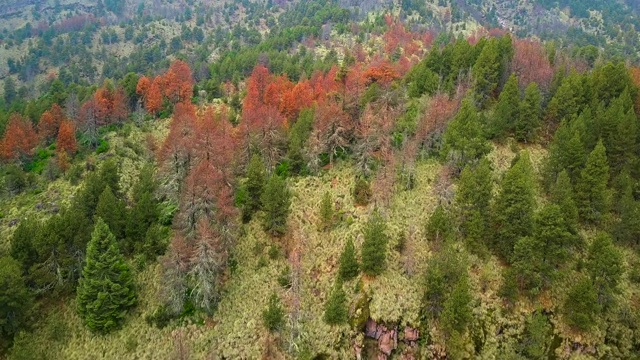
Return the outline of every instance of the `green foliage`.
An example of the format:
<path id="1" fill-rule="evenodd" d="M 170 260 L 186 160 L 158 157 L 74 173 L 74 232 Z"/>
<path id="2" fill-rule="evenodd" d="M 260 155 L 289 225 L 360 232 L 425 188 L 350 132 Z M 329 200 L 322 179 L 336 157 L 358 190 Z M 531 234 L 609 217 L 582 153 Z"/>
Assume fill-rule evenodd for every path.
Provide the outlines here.
<path id="1" fill-rule="evenodd" d="M 445 331 L 449 334 L 453 334 L 454 332 L 463 333 L 471 322 L 473 318 L 471 304 L 473 299 L 471 294 L 467 276 L 462 276 L 453 288 L 443 306 L 443 311 L 441 315 L 440 320 Z"/>
<path id="2" fill-rule="evenodd" d="M 280 299 L 276 293 L 273 293 L 269 299 L 268 307 L 262 312 L 262 316 L 263 322 L 265 326 L 270 332 L 274 332 L 278 331 L 282 329 L 284 325 L 284 317 L 285 313 L 280 301 Z"/>
<path id="3" fill-rule="evenodd" d="M 0 259 L 0 350 L 6 349 L 8 344 L 12 342 L 13 337 L 20 329 L 24 328 L 27 322 L 32 304 L 32 296 L 25 284 L 22 274 L 22 270 L 19 262 L 7 256 L 2 256 Z"/>
<path id="4" fill-rule="evenodd" d="M 524 98 L 521 104 L 519 117 L 516 119 L 515 126 L 515 135 L 517 140 L 522 142 L 529 143 L 535 141 L 542 123 L 541 124 L 542 104 L 542 95 L 538 86 L 534 81 L 526 87 Z"/>
<path id="5" fill-rule="evenodd" d="M 359 265 L 356 257 L 356 253 L 354 244 L 352 240 L 348 239 L 346 243 L 342 253 L 340 257 L 340 262 L 339 269 L 338 273 L 341 280 L 346 281 L 350 280 L 356 277 L 359 273 Z"/>
<path id="6" fill-rule="evenodd" d="M 125 207 L 124 203 L 120 200 L 116 198 L 109 186 L 106 186 L 99 198 L 96 208 L 95 217 L 101 218 L 107 225 L 113 234 L 117 240 L 121 240 L 124 235 L 126 216 Z M 125 248 L 125 252 L 130 253 L 130 249 L 126 249 L 126 246 L 121 246 L 121 248 Z"/>
<path id="7" fill-rule="evenodd" d="M 475 162 L 485 155 L 491 150 L 491 146 L 484 136 L 482 125 L 479 119 L 478 112 L 474 105 L 466 98 L 462 104 L 460 109 L 454 118 L 449 124 L 443 135 L 443 147 L 441 151 L 442 157 L 451 163 L 459 170 L 463 169 L 467 164 Z"/>
<path id="8" fill-rule="evenodd" d="M 590 330 L 594 326 L 601 311 L 601 307 L 598 301 L 598 294 L 592 282 L 588 279 L 582 279 L 573 286 L 568 293 L 565 301 L 563 310 L 567 324 L 579 330 L 584 331 Z"/>
<path id="9" fill-rule="evenodd" d="M 367 275 L 374 276 L 380 275 L 386 268 L 386 263 L 388 239 L 388 235 L 386 234 L 387 226 L 377 208 L 367 222 L 363 231 L 364 239 L 361 252 L 362 258 L 361 270 Z"/>
<path id="10" fill-rule="evenodd" d="M 261 199 L 267 178 L 265 168 L 262 160 L 259 155 L 254 154 L 251 159 L 247 168 L 247 182 L 245 183 L 246 195 L 242 209 L 242 215 L 243 221 L 247 222 L 252 218 L 253 214 L 259 210 L 261 205 Z"/>
<path id="11" fill-rule="evenodd" d="M 320 205 L 320 222 L 321 220 L 320 228 L 324 230 L 330 230 L 333 225 L 334 215 L 334 207 L 332 198 L 331 193 L 327 191 L 324 195 L 322 201 Z"/>
<path id="12" fill-rule="evenodd" d="M 618 203 L 619 220 L 615 227 L 615 236 L 617 240 L 624 244 L 636 245 L 640 244 L 640 203 L 634 197 L 631 185 L 627 185 L 622 191 L 622 194 Z"/>
<path id="13" fill-rule="evenodd" d="M 290 212 L 291 194 L 284 179 L 276 175 L 272 175 L 266 185 L 263 193 L 261 197 L 262 204 L 262 208 L 264 212 L 263 225 L 264 230 L 276 236 L 283 235 L 287 229 L 287 219 Z"/>
<path id="14" fill-rule="evenodd" d="M 466 239 L 471 249 L 477 250 L 488 245 L 488 232 L 490 224 L 490 206 L 493 190 L 493 176 L 490 162 L 486 159 L 482 159 L 477 165 L 469 165 L 465 167 L 461 174 L 456 193 L 455 204 L 459 219 L 461 232 Z"/>
<path id="15" fill-rule="evenodd" d="M 486 107 L 490 98 L 491 98 L 498 87 L 501 74 L 501 66 L 500 47 L 497 39 L 490 39 L 484 46 L 473 68 L 474 85 L 473 83 L 476 103 L 481 109 Z"/>
<path id="16" fill-rule="evenodd" d="M 494 208 L 494 228 L 496 229 L 494 239 L 494 249 L 505 259 L 510 259 L 512 255 L 514 246 L 518 239 L 530 235 L 533 228 L 533 216 L 535 205 L 535 191 L 533 181 L 533 171 L 528 153 L 525 152 L 519 155 L 519 159 L 506 173 L 501 183 L 501 191 L 496 200 Z"/>
<path id="17" fill-rule="evenodd" d="M 373 194 L 370 185 L 369 181 L 361 177 L 357 177 L 355 183 L 353 193 L 354 203 L 360 206 L 364 206 L 368 204 Z"/>
<path id="18" fill-rule="evenodd" d="M 78 312 L 89 329 L 99 333 L 106 333 L 121 327 L 128 310 L 136 304 L 136 295 L 133 284 L 133 279 L 129 267 L 124 260 L 118 249 L 116 240 L 105 222 L 98 218 L 90 241 L 88 245 L 86 263 L 77 290 L 77 296 Z"/>
<path id="19" fill-rule="evenodd" d="M 523 335 L 518 345 L 519 353 L 527 359 L 538 360 L 544 360 L 548 359 L 549 350 L 551 346 L 552 338 L 552 327 L 545 315 L 539 312 L 535 312 L 527 317 Z"/>
<path id="20" fill-rule="evenodd" d="M 10 253 L 11 257 L 19 262 L 26 273 L 31 266 L 37 262 L 38 258 L 38 254 L 37 250 L 34 246 L 33 242 L 40 230 L 40 222 L 32 218 L 28 218 L 21 221 L 13 234 L 13 237 L 11 241 Z"/>
<path id="21" fill-rule="evenodd" d="M 306 162 L 304 154 L 304 149 L 313 128 L 314 113 L 314 109 L 303 109 L 300 113 L 296 122 L 292 126 L 289 135 L 287 158 L 290 165 L 291 172 L 294 174 L 301 174 L 305 172 Z"/>
<path id="22" fill-rule="evenodd" d="M 428 261 L 426 275 L 424 293 L 422 301 L 422 310 L 423 316 L 429 319 L 438 319 L 444 310 L 444 305 L 456 286 L 462 282 L 467 282 L 468 276 L 464 259 L 456 250 L 449 246 L 437 253 Z M 458 296 L 464 297 L 464 287 L 469 285 L 460 285 Z M 457 299 L 448 304 L 452 306 L 462 299 Z M 452 307 L 449 311 L 454 311 Z"/>
<path id="23" fill-rule="evenodd" d="M 441 243 L 450 238 L 453 234 L 453 227 L 451 221 L 451 216 L 448 211 L 446 211 L 442 205 L 443 204 L 439 204 L 434 211 L 426 225 L 425 229 L 425 233 L 428 239 L 437 243 Z"/>
<path id="24" fill-rule="evenodd" d="M 595 237 L 589 249 L 585 266 L 588 273 L 597 293 L 597 300 L 599 305 L 604 309 L 610 308 L 613 302 L 613 296 L 618 290 L 618 285 L 624 272 L 623 258 L 621 253 L 615 246 L 611 238 L 608 234 L 602 233 Z"/>
<path id="25" fill-rule="evenodd" d="M 518 80 L 515 74 L 512 74 L 500 94 L 497 105 L 496 104 L 494 115 L 488 129 L 489 134 L 494 138 L 503 138 L 515 130 L 516 123 L 520 117 L 520 98 Z"/>
<path id="26" fill-rule="evenodd" d="M 330 325 L 337 325 L 346 323 L 348 319 L 347 299 L 340 280 L 337 280 L 331 293 L 325 304 L 324 311 L 324 316 L 323 318 L 326 323 Z"/>
<path id="27" fill-rule="evenodd" d="M 419 97 L 424 94 L 433 95 L 437 91 L 440 80 L 439 76 L 430 69 L 429 69 L 427 61 L 424 61 L 413 67 L 407 76 L 408 88 L 408 96 L 415 98 Z"/>
<path id="28" fill-rule="evenodd" d="M 574 198 L 575 197 L 569 176 L 566 170 L 563 170 L 558 176 L 555 184 L 551 190 L 551 202 L 559 206 L 565 220 L 572 229 L 577 229 L 578 223 L 578 210 Z"/>
<path id="29" fill-rule="evenodd" d="M 609 166 L 607 160 L 606 149 L 600 140 L 595 148 L 589 155 L 585 167 L 581 172 L 576 187 L 576 202 L 578 206 L 581 220 L 588 223 L 597 223 L 602 220 L 603 216 L 607 214 L 609 207 L 609 194 L 607 188 L 609 177 Z"/>
<path id="30" fill-rule="evenodd" d="M 4 184 L 4 188 L 6 192 L 12 195 L 16 195 L 20 193 L 26 189 L 28 185 L 28 180 L 27 176 L 23 170 L 19 166 L 12 164 L 5 167 Z"/>

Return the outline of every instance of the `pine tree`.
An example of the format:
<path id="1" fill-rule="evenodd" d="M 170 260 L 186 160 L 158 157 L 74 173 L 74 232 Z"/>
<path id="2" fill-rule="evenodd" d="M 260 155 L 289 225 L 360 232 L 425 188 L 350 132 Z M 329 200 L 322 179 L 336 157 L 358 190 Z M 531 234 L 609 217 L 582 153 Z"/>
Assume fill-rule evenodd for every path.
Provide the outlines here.
<path id="1" fill-rule="evenodd" d="M 526 359 L 539 360 L 544 360 L 548 359 L 549 350 L 551 346 L 552 340 L 553 329 L 546 316 L 539 312 L 535 312 L 528 317 L 525 324 L 525 328 L 523 336 L 519 343 L 519 353 L 526 357 Z"/>
<path id="2" fill-rule="evenodd" d="M 243 221 L 247 222 L 252 218 L 253 214 L 259 210 L 261 205 L 261 199 L 267 178 L 263 162 L 259 155 L 254 154 L 251 159 L 247 168 L 247 180 L 246 185 L 247 196 L 246 201 L 242 209 L 242 213 Z"/>
<path id="3" fill-rule="evenodd" d="M 519 154 L 519 159 L 506 173 L 501 184 L 501 191 L 496 200 L 494 212 L 495 240 L 494 246 L 498 253 L 505 259 L 509 260 L 513 252 L 513 248 L 517 240 L 523 237 L 530 235 L 533 227 L 533 216 L 535 204 L 535 194 L 533 180 L 533 172 L 528 153 Z"/>
<path id="4" fill-rule="evenodd" d="M 355 247 L 353 242 L 350 238 L 345 245 L 345 247 L 340 257 L 339 276 L 341 280 L 346 281 L 350 280 L 356 277 L 359 273 L 359 265 L 357 260 L 356 255 Z"/>
<path id="5" fill-rule="evenodd" d="M 586 331 L 592 328 L 596 323 L 597 318 L 601 312 L 601 308 L 598 302 L 598 294 L 592 283 L 589 279 L 583 279 L 577 283 L 572 287 L 567 295 L 564 305 L 564 312 L 567 324 L 582 331 Z"/>
<path id="6" fill-rule="evenodd" d="M 606 150 L 602 142 L 603 141 L 599 141 L 595 148 L 589 155 L 585 167 L 581 172 L 576 187 L 576 202 L 578 206 L 580 217 L 584 222 L 593 223 L 599 222 L 608 210 L 608 193 L 607 186 L 609 178 L 609 166 L 607 161 Z"/>
<path id="7" fill-rule="evenodd" d="M 284 325 L 284 317 L 285 313 L 282 307 L 281 302 L 279 296 L 274 292 L 269 299 L 268 307 L 263 311 L 262 316 L 265 327 L 271 332 L 275 332 L 281 330 Z"/>
<path id="8" fill-rule="evenodd" d="M 287 220 L 290 210 L 291 195 L 284 179 L 274 174 L 270 178 L 265 187 L 261 198 L 262 202 L 262 208 L 264 211 L 263 226 L 265 230 L 273 235 L 278 236 L 282 235 L 286 232 Z"/>
<path id="9" fill-rule="evenodd" d="M 615 236 L 618 241 L 623 244 L 636 245 L 640 244 L 640 202 L 634 199 L 632 187 L 629 185 L 621 192 L 623 193 L 618 202 L 619 221 L 615 228 Z"/>
<path id="10" fill-rule="evenodd" d="M 449 161 L 459 170 L 468 164 L 477 161 L 491 150 L 491 146 L 484 136 L 482 125 L 479 119 L 478 111 L 468 99 L 463 101 L 461 108 L 445 130 L 443 137 L 443 146 L 441 152 L 443 158 Z"/>
<path id="11" fill-rule="evenodd" d="M 386 225 L 382 217 L 376 209 L 369 219 L 364 229 L 364 240 L 362 248 L 362 270 L 366 275 L 373 276 L 379 275 L 386 269 L 386 256 L 388 240 L 386 232 Z"/>
<path id="12" fill-rule="evenodd" d="M 598 304 L 604 309 L 610 308 L 613 301 L 613 296 L 617 291 L 617 287 L 624 272 L 623 258 L 621 253 L 615 246 L 611 238 L 608 234 L 602 233 L 595 237 L 589 249 L 586 264 L 586 268 L 597 293 L 598 297 Z"/>
<path id="13" fill-rule="evenodd" d="M 425 283 L 425 290 L 422 301 L 422 311 L 424 316 L 433 319 L 439 318 L 444 308 L 443 306 L 449 296 L 452 292 L 454 286 L 460 282 L 463 278 L 468 276 L 462 259 L 458 251 L 449 246 L 434 255 L 428 262 Z"/>
<path id="14" fill-rule="evenodd" d="M 320 216 L 321 224 L 320 228 L 324 230 L 330 230 L 333 225 L 333 219 L 334 215 L 333 202 L 331 195 L 331 193 L 327 191 L 324 195 L 320 207 Z"/>
<path id="15" fill-rule="evenodd" d="M 521 104 L 520 113 L 515 125 L 515 135 L 517 140 L 522 142 L 529 143 L 535 140 L 541 126 L 542 102 L 542 95 L 537 84 L 533 82 L 526 87 L 524 98 Z"/>
<path id="16" fill-rule="evenodd" d="M 291 172 L 294 174 L 302 174 L 305 168 L 306 162 L 304 152 L 304 148 L 313 128 L 314 110 L 312 109 L 303 109 L 300 113 L 296 122 L 292 125 L 289 137 L 287 157 L 290 167 Z"/>
<path id="17" fill-rule="evenodd" d="M 429 218 L 425 228 L 425 234 L 429 240 L 439 243 L 443 242 L 451 236 L 453 227 L 450 220 L 451 218 L 450 214 L 449 214 L 440 203 Z"/>
<path id="18" fill-rule="evenodd" d="M 125 232 L 127 243 L 132 244 L 137 253 L 144 252 L 143 247 L 149 249 L 153 247 L 145 245 L 145 241 L 148 232 L 151 226 L 158 221 L 159 213 L 158 202 L 154 195 L 157 186 L 153 176 L 153 167 L 149 166 L 145 166 L 141 171 L 137 182 L 133 189 L 133 205 L 127 214 Z M 144 253 L 151 258 L 157 253 Z"/>
<path id="19" fill-rule="evenodd" d="M 332 325 L 337 325 L 346 323 L 348 319 L 348 315 L 346 294 L 343 289 L 341 280 L 337 280 L 334 285 L 333 289 L 330 296 L 325 304 L 324 319 L 325 323 Z"/>
<path id="20" fill-rule="evenodd" d="M 501 74 L 501 63 L 498 42 L 494 39 L 490 39 L 484 46 L 473 68 L 474 84 L 475 98 L 477 106 L 482 109 L 486 107 L 488 102 L 498 87 Z"/>
<path id="21" fill-rule="evenodd" d="M 515 74 L 512 74 L 500 94 L 495 110 L 493 118 L 489 126 L 489 134 L 494 138 L 503 138 L 515 129 L 515 125 L 520 117 L 520 98 L 518 80 Z"/>
<path id="22" fill-rule="evenodd" d="M 637 164 L 638 134 L 637 124 L 638 120 L 635 113 L 631 107 L 621 118 L 617 119 L 617 125 L 613 137 L 613 141 L 609 157 L 611 166 L 612 174 L 618 174 L 624 169 L 632 169 Z"/>
<path id="23" fill-rule="evenodd" d="M 136 294 L 134 290 L 133 279 L 129 267 L 120 253 L 115 238 L 104 221 L 97 217 L 95 228 L 87 248 L 86 264 L 82 272 L 82 276 L 77 289 L 77 301 L 79 313 L 87 326 L 94 332 L 107 333 L 120 327 L 124 321 L 127 310 L 133 307 L 136 301 Z"/>
<path id="24" fill-rule="evenodd" d="M 440 320 L 445 331 L 450 335 L 455 332 L 459 333 L 463 333 L 473 318 L 471 304 L 473 299 L 470 290 L 467 276 L 462 276 L 454 287 L 447 300 L 444 302 L 443 309 Z"/>
<path id="25" fill-rule="evenodd" d="M 575 195 L 571 183 L 569 176 L 566 170 L 563 170 L 558 176 L 555 184 L 551 190 L 551 201 L 560 207 L 561 211 L 565 220 L 571 229 L 577 229 L 578 223 L 578 210 L 574 199 Z"/>
<path id="26" fill-rule="evenodd" d="M 7 256 L 0 256 L 0 263 L 0 348 L 4 348 L 5 343 L 9 344 L 16 333 L 26 325 L 33 298 L 26 285 L 22 274 L 22 270 L 20 264 L 12 258 Z"/>
<path id="27" fill-rule="evenodd" d="M 111 232 L 119 241 L 123 239 L 125 227 L 125 207 L 123 202 L 115 197 L 110 187 L 106 186 L 98 200 L 95 217 L 99 217 L 108 225 Z M 131 252 L 133 244 L 127 244 L 124 246 L 126 254 Z"/>
<path id="28" fill-rule="evenodd" d="M 490 162 L 486 159 L 482 159 L 476 166 L 469 165 L 462 171 L 458 185 L 455 199 L 455 203 L 459 217 L 461 232 L 473 249 L 479 246 L 487 246 L 486 242 L 490 223 L 490 205 L 493 189 L 492 171 Z"/>
<path id="29" fill-rule="evenodd" d="M 29 270 L 30 267 L 38 261 L 38 253 L 33 243 L 41 227 L 40 222 L 31 218 L 28 218 L 21 221 L 13 234 L 10 245 L 10 252 L 11 257 L 20 263 L 25 273 Z"/>

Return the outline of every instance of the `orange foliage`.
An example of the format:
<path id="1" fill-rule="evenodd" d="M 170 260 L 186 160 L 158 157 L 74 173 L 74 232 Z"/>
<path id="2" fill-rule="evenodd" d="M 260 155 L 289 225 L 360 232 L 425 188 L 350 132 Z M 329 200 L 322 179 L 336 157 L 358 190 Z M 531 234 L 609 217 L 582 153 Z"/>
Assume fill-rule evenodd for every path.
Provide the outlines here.
<path id="1" fill-rule="evenodd" d="M 516 39 L 514 46 L 514 55 L 512 67 L 514 72 L 519 77 L 519 82 L 522 87 L 526 87 L 530 82 L 536 82 L 543 89 L 549 89 L 554 73 L 554 71 L 549 61 L 545 50 L 540 42 L 526 39 Z"/>
<path id="2" fill-rule="evenodd" d="M 633 82 L 636 87 L 640 87 L 640 67 L 635 67 L 635 66 L 630 68 L 630 72 L 631 78 Z M 639 93 L 634 100 L 634 106 L 636 113 L 640 115 L 640 91 Z"/>
<path id="3" fill-rule="evenodd" d="M 376 66 L 372 66 L 367 69 L 364 74 L 365 78 L 370 82 L 376 82 L 382 85 L 388 85 L 395 79 L 399 78 L 398 72 L 387 62 L 382 62 L 381 64 Z"/>
<path id="4" fill-rule="evenodd" d="M 433 139 L 438 137 L 437 135 L 443 132 L 449 122 L 459 107 L 460 99 L 450 99 L 448 95 L 442 94 L 437 94 L 430 101 L 429 106 L 427 111 L 419 123 L 415 138 L 421 143 L 429 147 Z"/>
<path id="5" fill-rule="evenodd" d="M 32 124 L 28 118 L 23 118 L 18 114 L 12 114 L 7 125 L 4 136 L 0 144 L 0 156 L 5 160 L 19 160 L 30 157 L 33 153 L 34 148 L 37 144 L 37 136 Z"/>
<path id="6" fill-rule="evenodd" d="M 151 85 L 151 81 L 148 77 L 144 76 L 142 76 L 139 80 L 136 89 L 136 93 L 146 99 L 147 93 Z"/>
<path id="7" fill-rule="evenodd" d="M 43 113 L 39 121 L 38 126 L 38 134 L 41 140 L 45 142 L 51 141 L 57 136 L 58 128 L 61 122 L 65 120 L 66 117 L 61 107 L 57 104 L 53 104 L 51 108 Z"/>
<path id="8" fill-rule="evenodd" d="M 56 144 L 56 152 L 60 153 L 64 152 L 70 155 L 74 154 L 77 150 L 77 146 L 75 130 L 75 126 L 71 121 L 65 120 L 60 124 L 60 128 L 58 134 Z"/>
<path id="9" fill-rule="evenodd" d="M 193 95 L 193 89 L 194 83 L 192 73 L 190 67 L 185 62 L 178 60 L 173 62 L 164 76 L 164 86 L 163 93 L 172 103 L 189 101 Z"/>
<path id="10" fill-rule="evenodd" d="M 119 87 L 120 88 L 113 89 L 103 86 L 96 91 L 94 97 L 96 108 L 96 116 L 99 125 L 107 125 L 124 121 L 128 115 L 128 110 L 127 105 L 128 101 L 123 89 Z"/>
<path id="11" fill-rule="evenodd" d="M 162 78 L 158 76 L 154 79 L 149 88 L 146 94 L 145 101 L 145 108 L 149 113 L 154 114 L 158 112 L 161 109 L 163 101 L 162 94 Z"/>

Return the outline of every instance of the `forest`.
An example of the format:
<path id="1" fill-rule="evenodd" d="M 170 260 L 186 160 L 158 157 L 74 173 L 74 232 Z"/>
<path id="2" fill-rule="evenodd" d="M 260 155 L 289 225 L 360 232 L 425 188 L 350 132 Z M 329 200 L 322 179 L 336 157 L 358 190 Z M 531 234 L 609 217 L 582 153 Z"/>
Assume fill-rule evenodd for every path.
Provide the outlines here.
<path id="1" fill-rule="evenodd" d="M 8 70 L 0 69 L 3 84 L 0 116 L 0 358 L 15 359 L 519 359 L 639 359 L 640 340 L 640 67 L 621 26 L 618 44 L 580 27 L 583 36 L 530 34 L 472 21 L 472 9 L 486 9 L 487 2 L 403 1 L 391 5 L 370 1 L 356 11 L 350 1 L 236 1 L 220 4 L 221 12 L 198 2 L 133 2 L 101 1 L 87 14 L 73 14 L 63 7 L 35 29 L 3 30 L 0 40 Z M 599 10 L 605 19 L 636 16 L 636 9 L 597 2 L 540 1 L 539 7 L 557 11 L 561 5 L 579 15 Z M 119 14 L 123 27 L 109 21 Z M 120 47 L 133 51 L 114 57 Z M 20 60 L 6 54 L 24 54 Z"/>

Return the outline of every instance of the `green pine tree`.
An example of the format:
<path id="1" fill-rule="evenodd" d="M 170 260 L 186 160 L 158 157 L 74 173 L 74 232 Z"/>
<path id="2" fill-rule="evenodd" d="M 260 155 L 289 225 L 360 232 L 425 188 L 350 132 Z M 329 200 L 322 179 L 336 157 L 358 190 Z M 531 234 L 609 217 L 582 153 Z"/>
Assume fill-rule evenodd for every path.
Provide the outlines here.
<path id="1" fill-rule="evenodd" d="M 14 335 L 24 328 L 27 323 L 33 299 L 32 295 L 26 285 L 22 273 L 21 264 L 12 258 L 7 256 L 0 256 L 0 263 L 0 349 L 6 349 L 5 344 L 10 344 Z"/>
<path id="2" fill-rule="evenodd" d="M 507 136 L 515 129 L 515 125 L 520 117 L 520 98 L 518 80 L 515 74 L 512 74 L 500 94 L 491 123 L 489 125 L 489 134 L 494 138 L 503 138 Z"/>
<path id="3" fill-rule="evenodd" d="M 86 263 L 77 290 L 77 298 L 78 312 L 85 323 L 93 332 L 106 333 L 121 327 L 127 312 L 136 302 L 136 294 L 134 289 L 133 280 L 129 267 L 120 253 L 115 238 L 102 218 L 97 218 L 95 228 L 87 248 Z"/>
<path id="4" fill-rule="evenodd" d="M 533 82 L 526 87 L 524 98 L 521 104 L 520 115 L 516 120 L 515 129 L 515 135 L 517 140 L 522 142 L 529 143 L 535 140 L 542 124 L 541 122 L 542 106 L 542 95 L 537 84 Z"/>
<path id="5" fill-rule="evenodd" d="M 579 210 L 579 214 L 582 221 L 590 223 L 598 223 L 608 211 L 609 205 L 609 196 L 607 188 L 609 177 L 609 166 L 607 161 L 606 150 L 602 142 L 603 141 L 599 141 L 595 148 L 589 155 L 585 167 L 581 172 L 576 185 L 576 200 Z"/>
<path id="6" fill-rule="evenodd" d="M 284 325 L 284 318 L 285 312 L 281 304 L 279 296 L 274 292 L 269 299 L 268 307 L 263 311 L 262 316 L 265 327 L 271 332 L 275 332 L 281 330 Z"/>
<path id="7" fill-rule="evenodd" d="M 443 242 L 451 236 L 453 232 L 453 227 L 451 223 L 451 217 L 449 213 L 444 208 L 440 203 L 434 211 L 430 217 L 426 225 L 425 230 L 425 234 L 429 240 L 439 243 Z"/>
<path id="8" fill-rule="evenodd" d="M 578 209 L 574 200 L 575 194 L 568 174 L 566 170 L 563 170 L 558 176 L 555 184 L 551 190 L 551 201 L 560 207 L 563 216 L 569 226 L 573 229 L 577 229 L 578 223 Z"/>
<path id="9" fill-rule="evenodd" d="M 346 323 L 348 319 L 347 299 L 340 280 L 337 280 L 330 295 L 325 304 L 324 311 L 324 322 L 330 325 L 337 325 Z"/>
<path id="10" fill-rule="evenodd" d="M 590 329 L 595 325 L 601 310 L 598 300 L 598 294 L 590 279 L 583 279 L 573 286 L 568 293 L 563 308 L 565 317 L 567 324 L 581 331 L 586 331 Z"/>
<path id="11" fill-rule="evenodd" d="M 445 331 L 449 334 L 456 332 L 459 333 L 463 333 L 467 328 L 473 319 L 471 304 L 472 300 L 473 300 L 469 285 L 467 276 L 463 276 L 453 288 L 448 298 L 444 303 L 443 307 L 443 311 L 441 315 L 440 320 Z"/>
<path id="12" fill-rule="evenodd" d="M 21 221 L 13 234 L 10 245 L 10 253 L 11 257 L 20 263 L 25 273 L 29 270 L 30 267 L 38 261 L 38 253 L 33 243 L 41 227 L 40 222 L 32 218 L 28 218 Z"/>
<path id="13" fill-rule="evenodd" d="M 482 109 L 486 108 L 489 101 L 498 87 L 501 75 L 501 60 L 499 50 L 498 40 L 492 39 L 486 42 L 473 68 L 473 72 L 474 82 L 473 86 L 475 94 L 475 98 L 477 106 Z"/>
<path id="14" fill-rule="evenodd" d="M 612 174 L 618 174 L 624 169 L 632 169 L 637 163 L 638 140 L 637 117 L 632 107 L 621 118 L 617 119 L 617 124 L 613 139 L 612 146 L 610 149 L 610 161 Z"/>
<path id="15" fill-rule="evenodd" d="M 386 258 L 388 239 L 386 232 L 386 224 L 377 209 L 376 209 L 369 219 L 364 229 L 364 240 L 361 252 L 362 252 L 362 264 L 361 269 L 366 275 L 375 276 L 379 275 L 386 269 Z"/>
<path id="16" fill-rule="evenodd" d="M 330 230 L 333 225 L 334 215 L 333 201 L 331 195 L 331 194 L 328 190 L 324 195 L 320 207 L 320 222 L 321 220 L 320 228 L 324 230 Z"/>
<path id="17" fill-rule="evenodd" d="M 523 355 L 526 359 L 537 360 L 544 360 L 548 359 L 549 352 L 553 338 L 552 339 L 553 329 L 547 317 L 543 314 L 539 312 L 535 312 L 527 318 L 524 331 L 522 338 L 519 342 L 519 353 Z"/>
<path id="18" fill-rule="evenodd" d="M 296 122 L 292 125 L 289 137 L 287 157 L 289 163 L 290 169 L 293 174 L 299 174 L 303 173 L 306 165 L 306 162 L 304 152 L 304 148 L 311 133 L 313 127 L 314 113 L 314 109 L 303 109 L 300 113 Z"/>
<path id="19" fill-rule="evenodd" d="M 532 180 L 534 176 L 529 156 L 527 152 L 520 154 L 518 161 L 506 172 L 501 184 L 501 191 L 496 200 L 494 211 L 494 223 L 495 229 L 494 246 L 499 255 L 506 259 L 510 259 L 513 252 L 513 248 L 517 240 L 531 234 L 533 227 L 533 216 L 535 204 L 535 192 L 534 185 Z"/>
<path id="20" fill-rule="evenodd" d="M 617 291 L 618 285 L 624 272 L 623 258 L 622 254 L 615 246 L 611 238 L 608 234 L 602 233 L 595 237 L 589 249 L 586 264 L 587 271 L 596 290 L 598 297 L 598 304 L 604 309 L 610 308 L 613 303 L 613 296 Z"/>
<path id="21" fill-rule="evenodd" d="M 123 202 L 116 198 L 110 187 L 106 186 L 104 190 L 100 196 L 97 204 L 95 217 L 99 217 L 108 225 L 110 230 L 117 240 L 122 240 L 124 236 L 125 224 L 125 206 Z M 124 246 L 126 254 L 131 252 L 132 244 L 125 244 L 128 246 Z"/>
<path id="22" fill-rule="evenodd" d="M 281 236 L 286 232 L 287 226 L 287 220 L 290 210 L 291 195 L 285 180 L 274 174 L 270 178 L 265 187 L 261 198 L 262 202 L 262 208 L 264 211 L 263 226 L 266 231 L 276 236 Z"/>
<path id="23" fill-rule="evenodd" d="M 618 203 L 619 220 L 615 228 L 615 233 L 616 239 L 621 243 L 636 246 L 640 243 L 640 202 L 634 199 L 632 185 L 627 185 L 623 191 Z"/>
<path id="24" fill-rule="evenodd" d="M 468 164 L 478 160 L 488 153 L 491 149 L 490 143 L 486 140 L 478 114 L 477 108 L 467 99 L 462 102 L 461 108 L 447 127 L 443 136 L 443 146 L 441 151 L 442 157 L 453 164 L 459 170 L 461 170 Z"/>
<path id="25" fill-rule="evenodd" d="M 460 223 L 460 229 L 463 235 L 472 249 L 479 249 L 479 247 L 486 247 L 490 222 L 490 203 L 492 198 L 493 186 L 493 176 L 490 162 L 486 159 L 482 159 L 476 166 L 469 165 L 462 171 L 456 192 L 455 203 Z"/>
<path id="26" fill-rule="evenodd" d="M 243 221 L 248 222 L 252 217 L 261 207 L 261 199 L 267 178 L 264 164 L 259 155 L 254 154 L 251 159 L 247 168 L 247 181 L 245 185 L 247 194 L 245 203 L 242 208 L 242 215 Z"/>
<path id="27" fill-rule="evenodd" d="M 357 260 L 356 255 L 355 247 L 353 242 L 350 238 L 345 245 L 345 247 L 340 257 L 339 276 L 343 281 L 347 281 L 352 279 L 356 277 L 359 273 L 359 265 Z"/>

